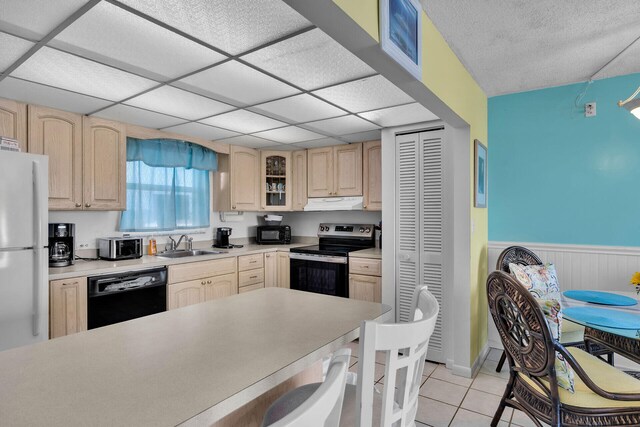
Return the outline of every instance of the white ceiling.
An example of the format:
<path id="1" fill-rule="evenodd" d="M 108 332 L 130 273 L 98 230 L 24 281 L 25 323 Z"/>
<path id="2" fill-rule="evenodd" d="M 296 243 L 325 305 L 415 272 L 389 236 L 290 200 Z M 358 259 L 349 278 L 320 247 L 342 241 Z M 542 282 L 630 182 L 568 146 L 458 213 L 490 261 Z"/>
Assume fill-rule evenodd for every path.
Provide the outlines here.
<path id="1" fill-rule="evenodd" d="M 0 96 L 26 102 L 249 147 L 290 149 L 348 143 L 380 138 L 381 127 L 432 120 L 436 117 L 280 0 L 105 0 L 89 2 L 85 0 L 0 0 Z"/>
<path id="2" fill-rule="evenodd" d="M 485 1 L 469 0 L 421 0 L 424 9 L 448 43 L 488 96 L 517 92 L 561 85 L 640 72 L 640 28 L 640 3 L 636 0 L 599 1 L 595 0 L 489 0 Z M 599 72 L 597 72 L 635 41 L 634 45 Z"/>

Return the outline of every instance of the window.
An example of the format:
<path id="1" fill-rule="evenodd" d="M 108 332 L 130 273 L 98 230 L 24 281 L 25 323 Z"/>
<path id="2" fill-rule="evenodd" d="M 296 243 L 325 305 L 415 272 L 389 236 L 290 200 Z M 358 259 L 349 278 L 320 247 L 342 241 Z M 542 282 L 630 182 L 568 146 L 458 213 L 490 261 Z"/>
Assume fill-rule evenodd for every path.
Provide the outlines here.
<path id="1" fill-rule="evenodd" d="M 127 142 L 127 210 L 122 213 L 119 231 L 162 231 L 210 227 L 210 196 L 209 171 L 217 168 L 217 158 L 212 151 L 180 141 L 160 140 L 137 140 L 129 138 Z M 213 153 L 213 159 L 209 158 L 208 166 L 202 160 Z"/>

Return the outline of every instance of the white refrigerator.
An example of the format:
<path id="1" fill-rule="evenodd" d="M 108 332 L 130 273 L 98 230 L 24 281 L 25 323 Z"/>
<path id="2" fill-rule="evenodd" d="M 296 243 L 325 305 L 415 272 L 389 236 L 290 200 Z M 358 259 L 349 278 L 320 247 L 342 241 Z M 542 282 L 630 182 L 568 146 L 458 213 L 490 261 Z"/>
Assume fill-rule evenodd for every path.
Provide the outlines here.
<path id="1" fill-rule="evenodd" d="M 0 351 L 48 339 L 48 235 L 48 156 L 0 151 Z"/>

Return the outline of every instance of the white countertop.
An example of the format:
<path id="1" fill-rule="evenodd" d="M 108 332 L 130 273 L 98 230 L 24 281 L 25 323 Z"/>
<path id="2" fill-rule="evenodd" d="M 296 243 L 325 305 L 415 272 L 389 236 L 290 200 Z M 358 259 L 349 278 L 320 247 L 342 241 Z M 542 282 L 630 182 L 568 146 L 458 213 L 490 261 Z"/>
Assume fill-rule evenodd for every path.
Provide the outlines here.
<path id="1" fill-rule="evenodd" d="M 137 319 L 28 346 L 0 352 L 0 415 L 3 425 L 20 426 L 62 426 L 75 425 L 108 426 L 121 425 L 144 426 L 172 426 L 180 424 L 208 425 L 224 416 L 358 336 L 361 320 L 381 318 L 389 308 L 378 304 L 279 288 L 267 288 Z"/>
<path id="2" fill-rule="evenodd" d="M 365 249 L 351 252 L 349 254 L 350 257 L 363 258 L 367 258 L 382 259 L 382 249 L 376 248 L 367 248 L 369 249 Z"/>
<path id="3" fill-rule="evenodd" d="M 108 261 L 104 260 L 90 261 L 76 260 L 74 265 L 68 267 L 56 268 L 49 268 L 49 280 L 55 280 L 81 276 L 106 274 L 125 271 L 132 271 L 151 268 L 166 265 L 172 265 L 226 258 L 255 253 L 286 251 L 294 247 L 308 246 L 311 243 L 297 243 L 286 245 L 267 245 L 245 244 L 243 248 L 225 249 L 213 248 L 209 245 L 205 247 L 199 247 L 195 244 L 193 248 L 220 251 L 226 252 L 222 254 L 206 255 L 172 259 L 146 255 L 141 258 L 137 259 L 118 261 Z"/>

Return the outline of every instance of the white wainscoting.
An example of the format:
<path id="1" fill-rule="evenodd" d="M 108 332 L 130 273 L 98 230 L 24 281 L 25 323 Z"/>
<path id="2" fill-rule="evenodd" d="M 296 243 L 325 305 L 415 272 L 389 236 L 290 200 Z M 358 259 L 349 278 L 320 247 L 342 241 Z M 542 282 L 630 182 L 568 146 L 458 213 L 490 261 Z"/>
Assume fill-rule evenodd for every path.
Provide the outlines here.
<path id="1" fill-rule="evenodd" d="M 632 291 L 629 281 L 633 273 L 640 270 L 640 247 L 624 247 L 548 244 L 542 243 L 504 242 L 488 242 L 488 272 L 494 271 L 496 267 L 496 261 L 502 251 L 509 246 L 516 245 L 526 247 L 538 255 L 543 262 L 549 262 L 555 265 L 561 290 L 582 289 Z M 492 318 L 489 314 L 488 342 L 490 347 L 503 348 Z"/>

